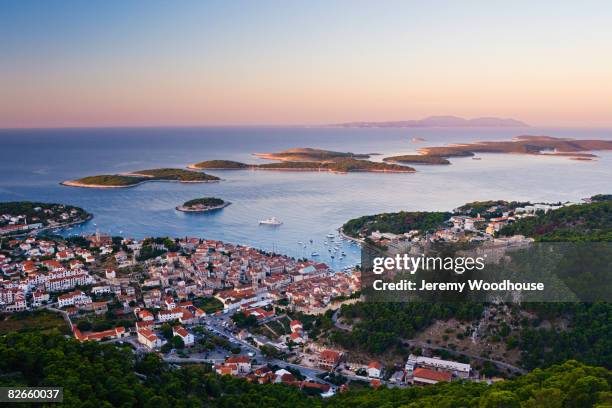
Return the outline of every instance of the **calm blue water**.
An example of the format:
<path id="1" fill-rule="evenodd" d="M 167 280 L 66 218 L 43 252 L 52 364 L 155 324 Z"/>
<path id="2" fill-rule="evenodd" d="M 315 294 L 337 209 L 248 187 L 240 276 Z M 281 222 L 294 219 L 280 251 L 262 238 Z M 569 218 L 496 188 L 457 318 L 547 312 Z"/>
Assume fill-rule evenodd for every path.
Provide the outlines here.
<path id="1" fill-rule="evenodd" d="M 400 210 L 448 210 L 468 201 L 490 199 L 545 201 L 576 200 L 597 193 L 612 193 L 612 152 L 599 152 L 600 160 L 593 162 L 581 162 L 560 158 L 529 157 L 514 155 L 484 155 L 482 160 L 454 159 L 451 166 L 417 166 L 417 174 L 347 174 L 251 171 L 215 171 L 210 173 L 223 177 L 223 182 L 210 184 L 147 183 L 131 189 L 105 190 L 60 187 L 59 182 L 89 175 L 139 170 L 154 167 L 182 167 L 190 163 L 211 159 L 230 159 L 254 163 L 259 161 L 251 153 L 275 151 L 293 147 L 313 147 L 361 153 L 397 154 L 414 152 L 418 147 L 479 140 L 499 140 L 525 133 L 566 137 L 612 139 L 612 130 L 599 129 L 415 129 L 231 128 L 156 128 L 139 129 L 0 130 L 0 201 L 29 200 L 66 203 L 82 207 L 95 214 L 95 220 L 67 233 L 102 231 L 138 238 L 149 236 L 197 236 L 254 246 L 298 257 L 309 256 L 314 250 L 321 254 L 320 259 L 338 268 L 359 262 L 358 248 L 347 243 L 342 244 L 347 256 L 344 260 L 330 258 L 324 242 L 326 234 L 333 233 L 345 220 L 361 215 Z M 175 211 L 174 207 L 187 200 L 203 196 L 216 196 L 232 202 L 231 206 L 213 214 L 186 214 Z M 259 226 L 258 221 L 271 216 L 277 217 L 285 223 L 277 228 Z M 425 143 L 411 143 L 411 137 L 424 137 Z M 306 249 L 298 241 L 307 243 Z"/>

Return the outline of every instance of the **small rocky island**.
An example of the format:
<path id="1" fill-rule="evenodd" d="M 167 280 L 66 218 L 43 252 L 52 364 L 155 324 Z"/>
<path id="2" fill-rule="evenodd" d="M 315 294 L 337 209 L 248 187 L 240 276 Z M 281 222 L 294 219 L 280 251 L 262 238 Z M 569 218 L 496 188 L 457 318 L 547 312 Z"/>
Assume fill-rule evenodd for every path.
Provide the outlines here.
<path id="1" fill-rule="evenodd" d="M 213 197 L 204 197 L 187 201 L 183 205 L 176 207 L 176 210 L 184 212 L 208 212 L 221 209 L 231 204 L 230 202 L 227 202 L 222 199 Z"/>
<path id="2" fill-rule="evenodd" d="M 80 179 L 62 182 L 61 184 L 65 186 L 92 188 L 124 188 L 133 187 L 146 182 L 159 181 L 190 183 L 203 183 L 219 181 L 219 177 L 213 176 L 205 173 L 173 168 L 158 168 L 120 174 L 88 176 Z"/>

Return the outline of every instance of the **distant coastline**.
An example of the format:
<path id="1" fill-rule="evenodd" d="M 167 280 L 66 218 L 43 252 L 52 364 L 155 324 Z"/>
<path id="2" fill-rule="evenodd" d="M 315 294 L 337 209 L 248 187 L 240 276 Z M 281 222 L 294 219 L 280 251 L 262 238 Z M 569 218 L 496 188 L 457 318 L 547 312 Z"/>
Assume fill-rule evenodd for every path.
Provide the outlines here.
<path id="1" fill-rule="evenodd" d="M 360 128 L 415 128 L 438 127 L 475 128 L 487 128 L 485 127 L 495 128 L 530 127 L 528 124 L 511 118 L 483 117 L 470 119 L 448 115 L 441 115 L 437 116 L 431 116 L 423 119 L 417 120 L 383 121 L 366 121 L 348 122 L 329 125 L 331 127 Z"/>

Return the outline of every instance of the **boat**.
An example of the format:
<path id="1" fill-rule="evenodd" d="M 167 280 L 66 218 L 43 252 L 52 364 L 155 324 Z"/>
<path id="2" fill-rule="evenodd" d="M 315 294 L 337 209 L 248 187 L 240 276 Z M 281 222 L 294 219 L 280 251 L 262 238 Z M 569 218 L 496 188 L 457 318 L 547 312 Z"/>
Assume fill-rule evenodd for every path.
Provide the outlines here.
<path id="1" fill-rule="evenodd" d="M 259 224 L 262 225 L 280 225 L 284 223 L 275 217 L 272 217 L 270 218 L 259 221 Z"/>
<path id="2" fill-rule="evenodd" d="M 302 241 L 298 241 L 298 242 L 299 245 L 303 245 L 303 242 Z"/>
<path id="3" fill-rule="evenodd" d="M 481 160 L 481 158 L 479 157 L 472 157 L 472 160 Z"/>
<path id="4" fill-rule="evenodd" d="M 313 257 L 315 257 L 319 256 L 319 253 L 318 252 L 315 252 L 311 253 L 312 258 Z"/>
<path id="5" fill-rule="evenodd" d="M 327 234 L 327 238 L 334 238 L 334 235 L 330 233 L 331 234 Z"/>

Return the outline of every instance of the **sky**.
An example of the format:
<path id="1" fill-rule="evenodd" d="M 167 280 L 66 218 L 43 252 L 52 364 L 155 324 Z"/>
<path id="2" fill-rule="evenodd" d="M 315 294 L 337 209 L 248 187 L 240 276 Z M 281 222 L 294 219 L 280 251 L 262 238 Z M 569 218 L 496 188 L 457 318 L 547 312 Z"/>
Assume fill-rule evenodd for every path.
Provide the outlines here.
<path id="1" fill-rule="evenodd" d="M 352 121 L 377 121 L 419 119 L 430 115 L 451 114 L 466 117 L 494 116 L 515 118 L 538 126 L 612 127 L 612 2 L 608 1 L 386 1 L 129 1 L 0 0 L 0 127 L 178 126 L 235 125 L 313 125 Z"/>

